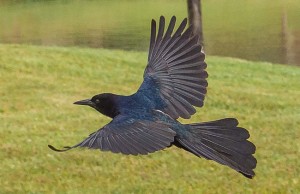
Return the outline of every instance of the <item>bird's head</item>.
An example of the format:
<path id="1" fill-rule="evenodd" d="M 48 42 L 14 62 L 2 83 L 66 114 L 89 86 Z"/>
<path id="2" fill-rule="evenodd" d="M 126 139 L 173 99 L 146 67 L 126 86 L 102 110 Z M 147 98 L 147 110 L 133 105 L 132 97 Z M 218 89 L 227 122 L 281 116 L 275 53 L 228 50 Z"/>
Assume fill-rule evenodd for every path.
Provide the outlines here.
<path id="1" fill-rule="evenodd" d="M 78 101 L 74 102 L 74 104 L 79 105 L 86 105 L 91 107 L 95 109 L 101 113 L 107 116 L 112 118 L 119 114 L 115 103 L 115 95 L 108 93 L 102 93 L 104 94 L 99 94 L 92 97 L 93 98 Z"/>

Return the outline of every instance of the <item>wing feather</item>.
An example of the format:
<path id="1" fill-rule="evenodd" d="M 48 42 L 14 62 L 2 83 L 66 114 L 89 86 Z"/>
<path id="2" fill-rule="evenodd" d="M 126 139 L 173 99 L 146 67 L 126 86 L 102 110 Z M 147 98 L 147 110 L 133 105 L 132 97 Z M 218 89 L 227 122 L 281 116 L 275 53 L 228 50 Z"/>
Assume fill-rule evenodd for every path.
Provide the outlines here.
<path id="1" fill-rule="evenodd" d="M 133 118 L 126 116 L 118 115 L 108 124 L 101 129 L 93 133 L 88 137 L 81 142 L 72 147 L 68 147 L 67 150 L 78 147 L 86 147 L 92 149 L 99 149 L 103 151 L 111 151 L 115 153 L 130 154 L 134 155 L 151 153 L 165 148 L 171 145 L 174 140 L 174 136 L 177 134 L 173 130 L 169 128 L 169 125 L 161 123 L 157 123 L 154 121 L 144 120 Z"/>
<path id="2" fill-rule="evenodd" d="M 188 118 L 195 113 L 195 109 L 193 106 L 201 107 L 203 104 L 206 92 L 207 83 L 206 79 L 208 75 L 206 71 L 205 55 L 201 51 L 201 46 L 198 42 L 198 35 L 193 35 L 192 27 L 190 26 L 185 30 L 187 23 L 187 19 L 183 20 L 173 35 L 174 28 L 176 20 L 174 16 L 171 19 L 165 34 L 164 35 L 165 23 L 165 19 L 162 15 L 159 22 L 157 36 L 156 35 L 156 22 L 152 19 L 151 27 L 150 50 L 149 48 L 148 64 L 144 73 L 144 81 L 139 91 L 145 91 L 145 88 L 150 91 L 157 92 L 157 96 L 147 91 L 147 98 L 156 103 L 157 99 L 155 99 L 158 95 L 161 100 L 152 108 L 160 110 L 166 113 L 176 120 L 179 117 Z"/>

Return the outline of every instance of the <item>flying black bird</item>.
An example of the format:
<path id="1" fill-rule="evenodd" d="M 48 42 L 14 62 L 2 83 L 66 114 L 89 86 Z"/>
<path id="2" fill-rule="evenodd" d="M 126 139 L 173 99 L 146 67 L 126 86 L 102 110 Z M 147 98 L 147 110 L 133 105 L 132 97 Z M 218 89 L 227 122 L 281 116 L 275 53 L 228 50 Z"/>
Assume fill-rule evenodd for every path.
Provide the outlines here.
<path id="1" fill-rule="evenodd" d="M 187 119 L 197 112 L 193 106 L 202 107 L 208 84 L 206 79 L 208 75 L 206 71 L 205 55 L 201 51 L 201 47 L 198 43 L 198 35 L 193 35 L 191 26 L 185 30 L 187 19 L 183 20 L 177 30 L 173 33 L 176 19 L 173 15 L 164 34 L 165 19 L 162 15 L 160 18 L 158 31 L 156 36 L 156 22 L 152 19 L 150 45 L 147 65 L 144 74 L 144 80 L 137 92 L 129 96 L 125 96 L 108 93 L 98 94 L 89 99 L 78 101 L 73 104 L 88 105 L 106 116 L 111 117 L 112 121 L 76 145 L 59 150 L 50 145 L 48 146 L 55 151 L 64 151 L 78 147 L 85 147 L 129 155 L 148 154 L 174 145 L 198 156 L 226 165 L 251 179 L 255 174 L 253 170 L 257 162 L 253 155 L 256 149 L 253 143 L 248 141 L 249 135 L 247 130 L 238 126 L 238 119 L 228 118 L 208 122 L 189 124 L 182 124 L 176 120 L 180 117 Z"/>

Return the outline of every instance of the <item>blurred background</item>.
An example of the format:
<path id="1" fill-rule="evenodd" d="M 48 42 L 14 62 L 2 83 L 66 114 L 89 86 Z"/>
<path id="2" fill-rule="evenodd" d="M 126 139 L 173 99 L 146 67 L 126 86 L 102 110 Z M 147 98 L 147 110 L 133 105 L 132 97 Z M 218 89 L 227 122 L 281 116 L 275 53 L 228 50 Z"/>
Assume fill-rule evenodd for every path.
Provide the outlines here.
<path id="1" fill-rule="evenodd" d="M 163 14 L 169 20 L 172 15 L 176 15 L 179 20 L 187 16 L 187 0 L 153 0 L 149 1 L 139 0 L 122 1 L 118 0 L 0 0 L 0 43 L 22 43 L 38 45 L 75 46 L 144 51 L 148 50 L 150 23 L 151 18 L 157 19 Z M 233 0 L 203 0 L 202 4 L 203 28 L 205 52 L 209 55 L 227 56 L 257 61 L 265 61 L 284 64 L 300 65 L 300 0 L 253 0 L 249 1 Z"/>
<path id="2" fill-rule="evenodd" d="M 149 43 L 151 18 L 158 21 L 160 16 L 165 15 L 167 23 L 174 14 L 177 18 L 177 25 L 188 16 L 187 0 L 0 0 L 0 194 L 14 193 L 72 193 L 122 193 L 190 193 L 201 194 L 220 193 L 255 193 L 259 194 L 280 193 L 300 193 L 300 108 L 300 0 L 202 0 L 202 11 L 204 50 L 208 54 L 206 58 L 209 84 L 204 106 L 189 120 L 179 120 L 184 123 L 202 122 L 227 117 L 237 117 L 241 127 L 246 127 L 251 135 L 250 140 L 258 147 L 255 156 L 258 161 L 254 179 L 249 180 L 231 169 L 208 160 L 200 159 L 182 150 L 173 147 L 145 156 L 132 156 L 80 149 L 62 153 L 55 153 L 47 147 L 48 143 L 58 147 L 76 144 L 91 133 L 108 123 L 110 119 L 88 108 L 73 106 L 73 102 L 90 97 L 98 93 L 108 92 L 126 95 L 134 93 L 140 85 L 145 67 Z"/>

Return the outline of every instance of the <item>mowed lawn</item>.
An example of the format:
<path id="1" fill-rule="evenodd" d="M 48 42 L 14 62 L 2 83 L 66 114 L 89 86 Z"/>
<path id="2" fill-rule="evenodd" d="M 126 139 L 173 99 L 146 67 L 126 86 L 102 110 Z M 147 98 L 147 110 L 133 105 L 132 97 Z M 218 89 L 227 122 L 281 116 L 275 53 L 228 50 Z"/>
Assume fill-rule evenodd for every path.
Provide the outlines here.
<path id="1" fill-rule="evenodd" d="M 134 93 L 141 83 L 148 53 L 97 49 L 46 47 L 0 44 L 0 193 L 221 193 L 300 193 L 300 68 L 259 62 L 251 62 L 238 59 L 207 56 L 209 79 L 208 92 L 204 107 L 198 110 L 191 120 L 181 120 L 185 122 L 201 122 L 227 117 L 237 117 L 241 126 L 248 129 L 257 148 L 256 156 L 258 161 L 254 180 L 247 179 L 229 168 L 195 156 L 177 148 L 170 148 L 145 156 L 127 156 L 94 150 L 76 149 L 62 153 L 54 152 L 47 147 L 48 143 L 58 147 L 76 144 L 111 120 L 88 107 L 74 106 L 73 102 L 104 92 L 109 92 L 127 95 Z"/>

